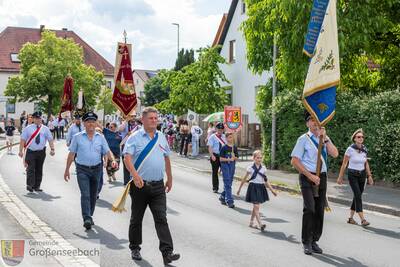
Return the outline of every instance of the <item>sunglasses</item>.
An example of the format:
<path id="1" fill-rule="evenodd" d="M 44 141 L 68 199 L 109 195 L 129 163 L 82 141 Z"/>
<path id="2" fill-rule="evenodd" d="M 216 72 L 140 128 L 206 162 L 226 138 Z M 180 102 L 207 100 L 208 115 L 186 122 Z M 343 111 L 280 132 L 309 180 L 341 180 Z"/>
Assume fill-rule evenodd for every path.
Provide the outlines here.
<path id="1" fill-rule="evenodd" d="M 356 136 L 356 138 L 364 138 L 364 136 Z"/>

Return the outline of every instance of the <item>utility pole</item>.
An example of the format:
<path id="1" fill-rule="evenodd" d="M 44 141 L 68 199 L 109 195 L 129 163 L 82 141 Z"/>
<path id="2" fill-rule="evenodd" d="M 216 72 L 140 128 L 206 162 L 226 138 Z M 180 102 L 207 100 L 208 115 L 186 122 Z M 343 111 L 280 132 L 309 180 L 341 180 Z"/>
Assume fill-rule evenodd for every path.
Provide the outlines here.
<path id="1" fill-rule="evenodd" d="M 179 23 L 173 23 L 171 24 L 177 26 L 177 57 L 179 56 L 180 42 L 180 27 Z"/>
<path id="2" fill-rule="evenodd" d="M 275 169 L 276 151 L 276 115 L 274 110 L 272 110 L 272 124 L 271 145 L 271 169 Z M 276 68 L 277 50 L 277 46 L 276 44 L 277 40 L 276 33 L 274 33 L 273 50 L 273 72 L 272 93 L 272 106 L 274 106 L 277 91 L 276 84 Z"/>

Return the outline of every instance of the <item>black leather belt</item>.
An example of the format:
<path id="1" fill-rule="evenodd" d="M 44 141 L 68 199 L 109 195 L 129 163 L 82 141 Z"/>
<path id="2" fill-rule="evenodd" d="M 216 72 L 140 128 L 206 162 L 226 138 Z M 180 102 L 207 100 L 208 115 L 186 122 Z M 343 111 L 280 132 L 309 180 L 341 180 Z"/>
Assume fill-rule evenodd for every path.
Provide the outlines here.
<path id="1" fill-rule="evenodd" d="M 96 169 L 102 166 L 102 163 L 96 164 L 98 165 L 90 166 L 83 165 L 76 163 L 75 163 L 77 166 L 78 167 L 90 169 Z"/>
<path id="2" fill-rule="evenodd" d="M 153 185 L 151 186 L 156 185 L 157 185 L 161 183 L 162 184 L 163 184 L 163 180 L 157 181 L 145 181 L 144 179 L 144 183 L 148 185 Z"/>
<path id="3" fill-rule="evenodd" d="M 348 169 L 348 172 L 353 174 L 360 175 L 364 175 L 365 174 L 365 170 L 361 170 L 360 172 L 360 170 Z"/>

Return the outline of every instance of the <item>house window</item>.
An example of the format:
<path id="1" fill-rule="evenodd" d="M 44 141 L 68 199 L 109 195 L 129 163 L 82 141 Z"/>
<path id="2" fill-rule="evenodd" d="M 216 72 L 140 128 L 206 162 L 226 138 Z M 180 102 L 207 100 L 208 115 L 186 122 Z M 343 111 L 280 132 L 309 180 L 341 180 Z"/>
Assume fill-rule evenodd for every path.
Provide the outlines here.
<path id="1" fill-rule="evenodd" d="M 107 81 L 107 85 L 106 83 L 107 88 L 111 89 L 112 87 L 112 82 L 111 81 Z"/>
<path id="2" fill-rule="evenodd" d="M 12 53 L 10 54 L 11 60 L 12 62 L 16 63 L 20 63 L 21 62 L 19 58 L 18 59 L 18 54 L 16 53 Z"/>
<path id="3" fill-rule="evenodd" d="M 229 63 L 235 63 L 236 57 L 236 42 L 235 40 L 231 40 L 229 43 Z"/>
<path id="4" fill-rule="evenodd" d="M 139 83 L 139 79 L 136 79 L 136 85 L 140 84 Z"/>
<path id="5" fill-rule="evenodd" d="M 241 14 L 245 14 L 246 10 L 245 0 L 244 2 L 244 0 L 240 1 L 242 2 L 241 5 Z"/>
<path id="6" fill-rule="evenodd" d="M 226 95 L 228 96 L 228 101 L 227 105 L 232 105 L 233 101 L 233 99 L 232 86 L 228 86 L 224 87 Z"/>

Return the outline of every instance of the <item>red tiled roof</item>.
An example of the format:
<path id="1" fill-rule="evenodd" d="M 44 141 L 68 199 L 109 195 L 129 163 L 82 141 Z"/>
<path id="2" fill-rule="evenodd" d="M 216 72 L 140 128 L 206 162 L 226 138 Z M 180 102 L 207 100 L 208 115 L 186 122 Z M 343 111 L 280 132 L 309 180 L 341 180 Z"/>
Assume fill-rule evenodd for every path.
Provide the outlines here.
<path id="1" fill-rule="evenodd" d="M 227 18 L 228 14 L 226 13 L 224 13 L 220 22 L 219 27 L 218 29 L 212 45 L 212 47 L 213 47 L 219 44 L 222 34 L 222 32 L 224 28 Z"/>
<path id="2" fill-rule="evenodd" d="M 39 42 L 41 38 L 41 29 L 14 27 L 6 27 L 0 34 L 0 71 L 20 72 L 19 63 L 12 62 L 10 54 L 14 53 L 18 54 L 23 45 L 28 42 L 35 43 Z M 64 30 L 51 30 L 59 37 L 71 38 L 79 45 L 83 48 L 85 64 L 94 66 L 97 71 L 104 71 L 106 76 L 114 76 L 114 67 L 88 44 L 80 38 L 77 34 L 72 31 Z"/>

